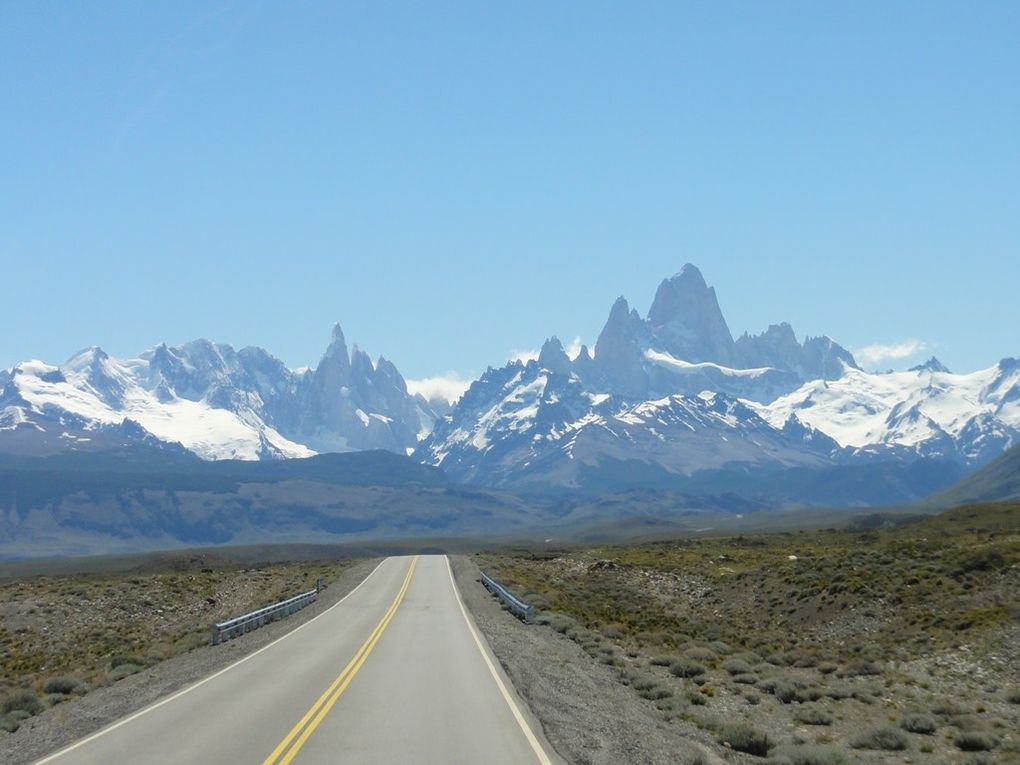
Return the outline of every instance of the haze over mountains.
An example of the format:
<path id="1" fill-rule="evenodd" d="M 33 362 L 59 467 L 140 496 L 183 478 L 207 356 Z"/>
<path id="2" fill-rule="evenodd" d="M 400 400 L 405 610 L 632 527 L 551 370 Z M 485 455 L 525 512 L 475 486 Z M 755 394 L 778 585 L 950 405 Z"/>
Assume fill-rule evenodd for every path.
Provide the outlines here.
<path id="1" fill-rule="evenodd" d="M 455 481 L 518 490 L 600 492 L 652 487 L 703 494 L 754 493 L 750 485 L 773 486 L 777 475 L 798 476 L 789 502 L 867 503 L 874 494 L 865 476 L 884 475 L 890 501 L 905 501 L 941 488 L 968 468 L 989 462 L 1020 440 L 1020 361 L 1011 358 L 972 374 L 951 374 L 936 359 L 909 371 L 877 375 L 861 369 L 850 352 L 826 336 L 798 340 L 789 324 L 775 324 L 759 335 L 732 336 L 714 293 L 696 267 L 689 265 L 662 282 L 644 318 L 621 297 L 612 307 L 595 347 L 569 357 L 556 337 L 546 341 L 537 360 L 512 362 L 484 373 L 452 408 L 411 394 L 394 363 L 348 347 L 338 325 L 317 368 L 294 372 L 262 348 L 240 349 L 200 340 L 178 347 L 158 346 L 132 359 L 116 360 L 97 348 L 86 349 L 59 367 L 28 361 L 0 374 L 0 452 L 43 455 L 141 443 L 211 459 L 277 459 L 340 451 L 386 449 L 438 467 Z M 834 488 L 817 495 L 821 481 Z M 854 480 L 841 484 L 832 471 Z"/>

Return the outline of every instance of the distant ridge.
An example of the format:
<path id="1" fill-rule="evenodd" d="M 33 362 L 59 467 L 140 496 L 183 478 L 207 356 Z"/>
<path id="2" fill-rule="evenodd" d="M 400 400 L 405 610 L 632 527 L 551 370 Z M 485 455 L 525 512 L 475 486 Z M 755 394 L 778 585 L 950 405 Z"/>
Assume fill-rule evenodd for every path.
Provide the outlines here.
<path id="1" fill-rule="evenodd" d="M 964 478 L 949 488 L 933 496 L 923 504 L 938 507 L 949 507 L 974 503 L 1020 499 L 1020 445 L 1012 448 L 993 461 Z"/>

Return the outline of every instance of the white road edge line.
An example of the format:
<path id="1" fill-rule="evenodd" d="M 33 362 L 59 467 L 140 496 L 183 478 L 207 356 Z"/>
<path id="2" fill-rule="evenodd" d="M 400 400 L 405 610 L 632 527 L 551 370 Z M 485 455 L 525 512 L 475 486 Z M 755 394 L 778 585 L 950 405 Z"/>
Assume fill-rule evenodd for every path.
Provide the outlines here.
<path id="1" fill-rule="evenodd" d="M 385 557 L 359 584 L 336 603 L 306 622 L 298 626 L 279 638 L 224 668 L 165 698 L 104 728 L 97 732 L 35 762 L 34 765 L 44 765 L 154 710 L 181 697 L 244 663 L 279 643 L 333 610 L 356 592 L 374 574 L 386 559 Z"/>
<path id="2" fill-rule="evenodd" d="M 526 720 L 518 705 L 509 692 L 498 673 L 484 646 L 478 633 L 467 612 L 452 573 L 452 569 L 448 555 L 444 556 L 447 565 L 450 581 L 462 614 L 475 643 L 504 699 L 510 708 L 514 717 L 537 757 L 540 765 L 552 765 L 551 761 Z"/>

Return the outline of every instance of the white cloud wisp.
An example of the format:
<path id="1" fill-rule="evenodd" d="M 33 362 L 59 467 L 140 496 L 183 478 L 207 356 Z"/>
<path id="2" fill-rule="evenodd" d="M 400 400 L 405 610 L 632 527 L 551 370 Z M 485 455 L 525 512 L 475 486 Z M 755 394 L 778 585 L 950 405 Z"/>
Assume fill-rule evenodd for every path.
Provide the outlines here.
<path id="1" fill-rule="evenodd" d="M 428 400 L 442 399 L 453 405 L 470 386 L 472 381 L 464 379 L 456 371 L 450 371 L 443 375 L 414 380 L 408 379 L 406 383 L 408 390 L 412 395 L 419 394 Z"/>
<path id="2" fill-rule="evenodd" d="M 867 366 L 876 365 L 885 361 L 906 359 L 929 349 L 930 345 L 923 341 L 916 339 L 908 339 L 900 342 L 888 344 L 875 344 L 853 349 L 853 353 L 858 362 Z"/>

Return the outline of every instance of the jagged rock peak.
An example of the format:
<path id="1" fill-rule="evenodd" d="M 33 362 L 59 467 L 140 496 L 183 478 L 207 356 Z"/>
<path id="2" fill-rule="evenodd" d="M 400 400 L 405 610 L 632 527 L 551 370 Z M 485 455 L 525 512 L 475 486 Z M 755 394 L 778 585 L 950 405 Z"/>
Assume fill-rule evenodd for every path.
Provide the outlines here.
<path id="1" fill-rule="evenodd" d="M 620 296 L 615 301 L 611 309 L 607 324 L 616 321 L 626 320 L 632 312 L 628 302 L 624 296 Z"/>
<path id="2" fill-rule="evenodd" d="M 911 367 L 909 371 L 921 372 L 925 371 L 939 373 L 950 373 L 950 370 L 939 360 L 934 356 L 933 356 L 922 364 Z"/>
<path id="3" fill-rule="evenodd" d="M 660 283 L 648 315 L 651 331 L 663 349 L 680 359 L 695 362 L 707 361 L 730 365 L 734 363 L 734 341 L 718 303 L 714 288 L 708 287 L 699 269 L 691 264 L 686 264 L 676 275 Z"/>
<path id="4" fill-rule="evenodd" d="M 331 339 L 330 343 L 325 353 L 325 357 L 330 358 L 341 356 L 348 360 L 350 359 L 343 331 L 339 322 L 336 322 L 332 328 Z"/>
<path id="5" fill-rule="evenodd" d="M 552 372 L 559 374 L 569 374 L 571 370 L 571 362 L 558 338 L 554 336 L 545 341 L 541 349 L 538 360 L 539 366 Z"/>

